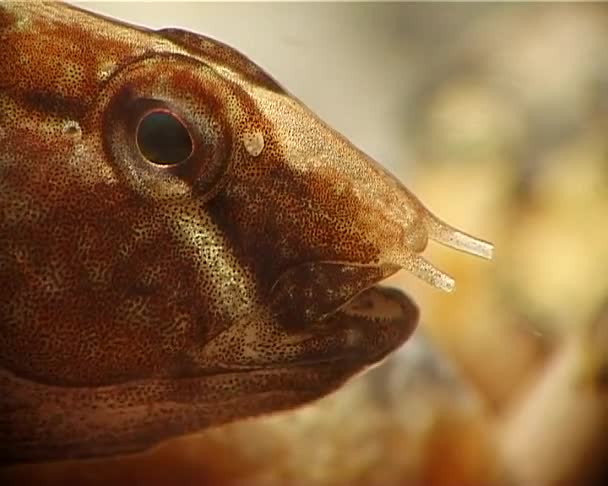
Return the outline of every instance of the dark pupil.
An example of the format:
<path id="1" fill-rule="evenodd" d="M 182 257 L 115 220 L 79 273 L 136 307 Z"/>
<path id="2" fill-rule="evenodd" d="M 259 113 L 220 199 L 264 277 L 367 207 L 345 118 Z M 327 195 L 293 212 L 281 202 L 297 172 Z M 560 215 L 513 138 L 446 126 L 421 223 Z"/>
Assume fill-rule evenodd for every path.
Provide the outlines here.
<path id="1" fill-rule="evenodd" d="M 168 165 L 176 164 L 188 158 L 192 152 L 192 141 L 188 132 L 184 126 L 176 117 L 169 113 L 160 111 L 147 114 L 139 123 L 137 134 L 137 142 L 139 149 L 145 158 L 152 162 L 157 164 Z"/>

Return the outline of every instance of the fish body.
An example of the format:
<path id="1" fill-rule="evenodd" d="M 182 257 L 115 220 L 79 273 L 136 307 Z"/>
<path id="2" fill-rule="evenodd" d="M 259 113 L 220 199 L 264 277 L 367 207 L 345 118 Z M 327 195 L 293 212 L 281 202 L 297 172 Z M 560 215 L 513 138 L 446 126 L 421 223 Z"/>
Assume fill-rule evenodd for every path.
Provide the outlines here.
<path id="1" fill-rule="evenodd" d="M 429 238 L 481 256 L 490 256 L 492 247 L 441 222 L 389 173 L 332 129 L 250 60 L 219 41 L 177 29 L 153 31 L 112 20 L 57 2 L 4 2 L 0 4 L 0 346 L 0 463 L 34 462 L 107 456 L 142 451 L 167 439 L 226 422 L 297 407 L 329 393 L 403 344 L 415 329 L 420 311 L 403 292 L 375 285 L 404 267 L 440 288 L 451 289 L 453 281 L 420 257 Z"/>

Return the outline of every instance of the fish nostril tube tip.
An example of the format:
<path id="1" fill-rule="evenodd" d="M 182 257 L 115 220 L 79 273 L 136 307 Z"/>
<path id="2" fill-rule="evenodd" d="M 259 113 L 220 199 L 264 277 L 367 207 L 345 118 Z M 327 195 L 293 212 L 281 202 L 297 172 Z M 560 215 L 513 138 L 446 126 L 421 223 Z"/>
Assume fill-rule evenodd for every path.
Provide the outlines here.
<path id="1" fill-rule="evenodd" d="M 494 246 L 490 243 L 483 240 L 472 237 L 464 233 L 458 232 L 455 235 L 458 241 L 454 248 L 489 260 L 493 259 L 494 253 Z"/>
<path id="2" fill-rule="evenodd" d="M 457 229 L 452 227 L 436 218 L 431 216 L 427 222 L 427 229 L 429 238 L 445 246 L 486 259 L 491 260 L 494 255 L 494 247 L 491 243 L 472 236 Z"/>
<path id="3" fill-rule="evenodd" d="M 399 264 L 402 268 L 408 271 L 417 277 L 431 285 L 441 290 L 448 292 L 452 292 L 455 287 L 455 280 L 434 266 L 420 255 L 413 253 L 404 256 L 396 258 L 395 263 Z"/>

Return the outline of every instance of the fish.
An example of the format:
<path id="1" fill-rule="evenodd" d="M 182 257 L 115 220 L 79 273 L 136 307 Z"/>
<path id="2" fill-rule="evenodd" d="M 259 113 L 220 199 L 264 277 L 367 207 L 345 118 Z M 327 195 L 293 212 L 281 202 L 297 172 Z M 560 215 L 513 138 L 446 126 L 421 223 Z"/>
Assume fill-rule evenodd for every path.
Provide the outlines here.
<path id="1" fill-rule="evenodd" d="M 8 2 L 0 3 L 0 349 L 0 464 L 14 464 L 97 458 L 143 452 L 169 439 L 219 425 L 297 408 L 332 393 L 403 346 L 417 327 L 420 311 L 405 291 L 380 285 L 383 280 L 404 269 L 441 290 L 452 291 L 455 281 L 421 256 L 430 240 L 483 258 L 492 258 L 493 245 L 447 224 L 429 211 L 397 178 L 338 133 L 247 57 L 217 40 L 176 28 L 153 30 L 121 22 L 60 2 Z"/>

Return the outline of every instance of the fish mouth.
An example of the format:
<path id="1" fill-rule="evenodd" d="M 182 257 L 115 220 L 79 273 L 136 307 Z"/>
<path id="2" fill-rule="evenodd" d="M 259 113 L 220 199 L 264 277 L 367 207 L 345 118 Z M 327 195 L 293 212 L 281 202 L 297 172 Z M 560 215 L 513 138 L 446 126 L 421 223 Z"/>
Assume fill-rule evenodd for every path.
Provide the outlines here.
<path id="1" fill-rule="evenodd" d="M 321 365 L 342 362 L 361 367 L 375 364 L 405 343 L 415 330 L 419 317 L 419 309 L 409 297 L 399 289 L 377 285 L 365 289 L 317 323 L 312 326 L 311 333 L 314 335 L 301 343 L 308 348 L 306 356 L 299 359 L 296 365 Z"/>
<path id="2" fill-rule="evenodd" d="M 285 334 L 283 345 L 282 361 L 273 363 L 278 367 L 336 365 L 340 362 L 351 373 L 377 362 L 401 346 L 415 330 L 419 317 L 418 307 L 403 291 L 379 284 L 385 279 L 398 271 L 399 267 L 392 265 L 360 265 L 349 263 L 321 261 L 304 263 L 293 267 L 282 274 L 273 287 L 272 298 L 277 322 Z"/>

